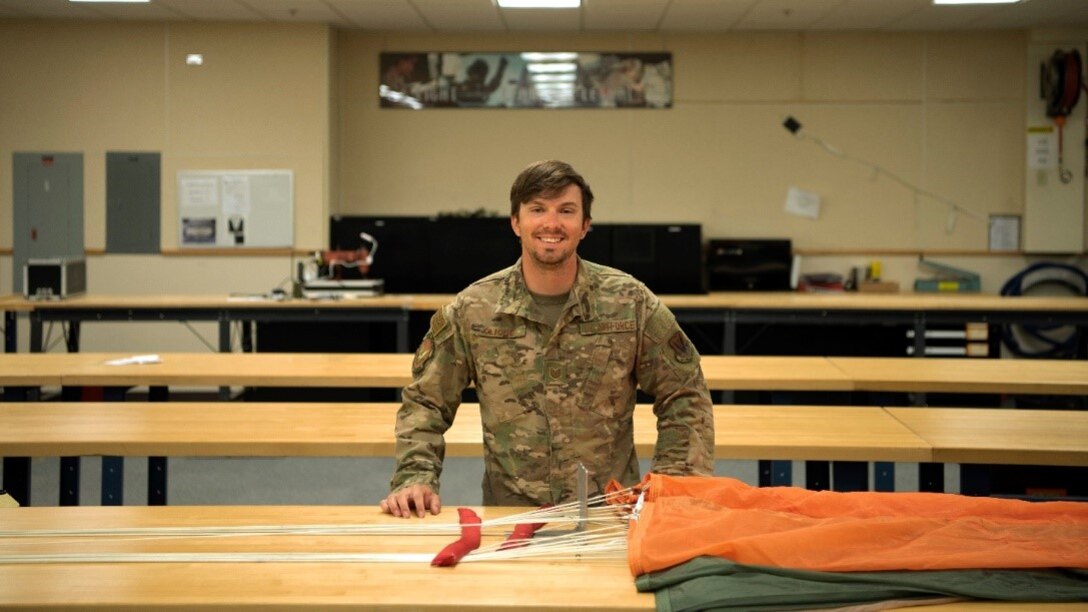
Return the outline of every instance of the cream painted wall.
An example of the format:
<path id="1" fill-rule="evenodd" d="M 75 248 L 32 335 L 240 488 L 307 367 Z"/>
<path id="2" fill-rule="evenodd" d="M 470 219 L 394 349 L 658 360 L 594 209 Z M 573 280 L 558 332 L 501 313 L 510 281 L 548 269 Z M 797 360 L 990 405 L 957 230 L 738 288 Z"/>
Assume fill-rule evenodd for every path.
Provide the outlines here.
<path id="1" fill-rule="evenodd" d="M 960 215 L 951 234 L 946 232 L 947 206 L 931 199 L 915 200 L 909 190 L 884 176 L 874 179 L 868 167 L 829 155 L 810 141 L 797 140 L 780 126 L 785 115 L 798 117 L 808 134 L 818 136 L 854 158 L 868 161 L 981 214 L 1023 212 L 1024 33 L 781 33 L 653 36 L 426 36 L 343 32 L 340 36 L 342 139 L 341 200 L 332 207 L 340 214 L 424 214 L 482 207 L 503 212 L 509 183 L 521 167 L 538 158 L 568 159 L 589 178 L 600 200 L 594 211 L 598 221 L 691 221 L 703 223 L 705 236 L 788 236 L 801 249 L 987 249 L 987 224 Z M 465 50 L 670 50 L 675 63 L 675 101 L 672 110 L 437 110 L 418 112 L 380 108 L 373 90 L 380 51 Z M 821 194 L 822 216 L 814 221 L 783 212 L 784 196 L 791 185 Z"/>
<path id="2" fill-rule="evenodd" d="M 166 27 L 167 103 L 167 156 L 163 167 L 164 185 L 164 249 L 177 245 L 175 189 L 171 180 L 179 169 L 207 169 L 270 168 L 295 170 L 295 245 L 318 249 L 325 241 L 329 124 L 329 30 L 323 26 L 275 26 L 248 24 L 172 24 Z M 191 68 L 183 63 L 186 52 L 203 52 L 206 64 Z"/>
<path id="3" fill-rule="evenodd" d="M 573 162 L 591 181 L 600 199 L 595 211 L 598 221 L 702 222 L 705 236 L 786 236 L 807 251 L 845 249 L 855 254 L 805 256 L 803 272 L 840 271 L 882 258 L 886 276 L 908 288 L 920 271 L 914 256 L 871 255 L 865 251 L 942 251 L 933 259 L 980 271 L 988 293 L 1031 260 L 1020 256 L 957 256 L 946 252 L 986 250 L 986 224 L 961 216 L 950 234 L 945 231 L 947 209 L 857 164 L 831 156 L 810 141 L 796 139 L 780 126 L 785 115 L 797 116 L 811 135 L 982 214 L 1024 212 L 1024 129 L 1027 32 L 917 33 L 791 33 L 548 35 L 416 34 L 337 31 L 318 25 L 75 22 L 0 20 L 0 251 L 12 245 L 11 154 L 15 151 L 84 151 L 86 243 L 91 250 L 105 246 L 104 152 L 114 149 L 163 152 L 163 249 L 176 248 L 175 173 L 180 169 L 291 168 L 296 172 L 296 249 L 323 247 L 329 214 L 426 214 L 483 207 L 505 215 L 510 180 L 527 162 L 553 156 Z M 675 59 L 675 104 L 671 110 L 440 110 L 413 112 L 378 108 L 375 86 L 381 50 L 669 50 Z M 90 290 L 103 293 L 268 291 L 290 273 L 290 257 L 194 257 L 93 255 L 89 258 Z M 149 342 L 160 350 L 200 350 L 188 330 L 161 333 L 162 326 L 117 326 L 86 328 L 86 348 L 129 350 Z M 824 203 L 818 221 L 783 213 L 784 194 L 791 185 L 819 193 Z M 0 293 L 11 289 L 10 257 L 0 257 Z M 203 68 L 186 67 L 182 58 L 190 51 L 206 54 Z"/>
<path id="4" fill-rule="evenodd" d="M 205 24 L 172 23 L 165 24 L 0 20 L 0 159 L 0 217 L 5 220 L 0 247 L 11 247 L 11 153 L 17 151 L 82 151 L 85 158 L 85 244 L 90 250 L 105 248 L 105 152 L 113 150 L 159 151 L 163 154 L 162 243 L 163 249 L 177 248 L 175 175 L 181 169 L 229 169 L 284 168 L 295 171 L 295 242 L 298 247 L 317 248 L 325 243 L 331 157 L 332 33 L 325 25 Z M 192 51 L 205 54 L 204 66 L 185 66 L 184 56 Z"/>
<path id="5" fill-rule="evenodd" d="M 81 151 L 84 156 L 85 245 L 92 253 L 88 258 L 88 283 L 91 293 L 137 293 L 220 294 L 232 292 L 265 292 L 283 282 L 291 268 L 290 255 L 257 257 L 124 256 L 93 254 L 105 247 L 105 152 L 119 150 L 162 152 L 162 249 L 177 249 L 175 173 L 184 169 L 232 169 L 285 168 L 295 171 L 295 248 L 318 249 L 327 241 L 328 204 L 335 156 L 335 35 L 324 25 L 124 23 L 0 20 L 0 210 L 0 251 L 12 247 L 12 153 L 16 151 Z M 193 332 L 180 324 L 85 325 L 82 342 L 86 350 L 207 350 Z M 11 257 L 0 257 L 0 293 L 12 291 Z M 188 52 L 204 53 L 205 65 L 188 67 L 183 60 Z M 195 325 L 201 336 L 217 343 L 213 326 Z M 25 350 L 27 335 L 23 320 L 19 341 Z"/>

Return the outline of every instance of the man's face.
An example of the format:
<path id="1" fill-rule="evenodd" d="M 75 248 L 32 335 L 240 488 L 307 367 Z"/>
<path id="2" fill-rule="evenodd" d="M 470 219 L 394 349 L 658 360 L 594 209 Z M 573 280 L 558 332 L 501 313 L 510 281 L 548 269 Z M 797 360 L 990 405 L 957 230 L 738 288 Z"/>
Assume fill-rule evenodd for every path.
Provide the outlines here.
<path id="1" fill-rule="evenodd" d="M 523 258 L 530 259 L 542 267 L 558 268 L 571 259 L 580 241 L 589 229 L 590 221 L 584 217 L 581 189 L 573 183 L 553 198 L 539 196 L 520 205 L 519 214 L 510 218 L 514 233 L 520 238 Z"/>

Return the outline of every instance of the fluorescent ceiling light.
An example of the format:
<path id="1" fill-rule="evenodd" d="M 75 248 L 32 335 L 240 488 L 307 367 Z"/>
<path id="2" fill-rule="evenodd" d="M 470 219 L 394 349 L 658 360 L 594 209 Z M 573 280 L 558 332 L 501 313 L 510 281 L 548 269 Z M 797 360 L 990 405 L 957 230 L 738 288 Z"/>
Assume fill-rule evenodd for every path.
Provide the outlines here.
<path id="1" fill-rule="evenodd" d="M 976 4 L 1008 4 L 1020 2 L 1022 0 L 933 0 L 933 4 L 938 5 L 953 5 Z"/>
<path id="2" fill-rule="evenodd" d="M 576 75 L 572 73 L 546 74 L 537 73 L 531 75 L 531 79 L 534 83 L 555 82 L 572 82 L 577 79 Z"/>
<path id="3" fill-rule="evenodd" d="M 578 57 L 578 52 L 524 52 L 520 54 L 522 59 L 532 62 L 559 61 L 575 61 Z"/>
<path id="4" fill-rule="evenodd" d="M 578 67 L 575 63 L 556 62 L 554 63 L 532 63 L 526 64 L 526 69 L 531 73 L 575 73 Z"/>
<path id="5" fill-rule="evenodd" d="M 553 8 L 557 9 L 568 8 L 577 8 L 581 5 L 581 0 L 497 0 L 497 3 L 500 8 L 542 8 L 546 9 Z"/>

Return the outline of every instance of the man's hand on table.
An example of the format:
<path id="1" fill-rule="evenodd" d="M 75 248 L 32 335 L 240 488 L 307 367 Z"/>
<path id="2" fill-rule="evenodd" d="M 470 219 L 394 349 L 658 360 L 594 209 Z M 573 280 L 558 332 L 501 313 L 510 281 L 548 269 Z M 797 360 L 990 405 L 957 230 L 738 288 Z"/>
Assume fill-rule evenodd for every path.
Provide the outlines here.
<path id="1" fill-rule="evenodd" d="M 418 517 L 423 518 L 428 510 L 433 515 L 439 514 L 441 507 L 440 497 L 431 487 L 421 484 L 410 485 L 391 493 L 379 503 L 382 511 L 397 517 L 408 518 L 413 515 L 413 510 Z"/>

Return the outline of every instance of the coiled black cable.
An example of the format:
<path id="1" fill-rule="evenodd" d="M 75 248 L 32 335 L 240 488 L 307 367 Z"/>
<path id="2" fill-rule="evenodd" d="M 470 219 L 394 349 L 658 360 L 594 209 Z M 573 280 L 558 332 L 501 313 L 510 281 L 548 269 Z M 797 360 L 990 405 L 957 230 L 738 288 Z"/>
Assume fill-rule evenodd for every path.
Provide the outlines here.
<path id="1" fill-rule="evenodd" d="M 1055 338 L 1042 332 L 1051 332 L 1065 326 L 1060 324 L 1009 324 L 1002 327 L 1002 342 L 1013 354 L 1023 357 L 1048 358 L 1076 358 L 1082 332 L 1078 326 L 1072 326 L 1069 334 L 1062 338 Z M 1008 279 L 1001 289 L 1000 294 L 1004 296 L 1019 296 L 1031 289 L 1043 285 L 1056 285 L 1069 290 L 1075 295 L 1084 296 L 1088 295 L 1088 274 L 1079 268 L 1071 265 L 1051 262 L 1040 262 L 1031 265 Z M 1023 336 L 1034 340 L 1043 347 L 1035 349 L 1025 348 L 1021 343 L 1014 328 L 1018 328 Z"/>

